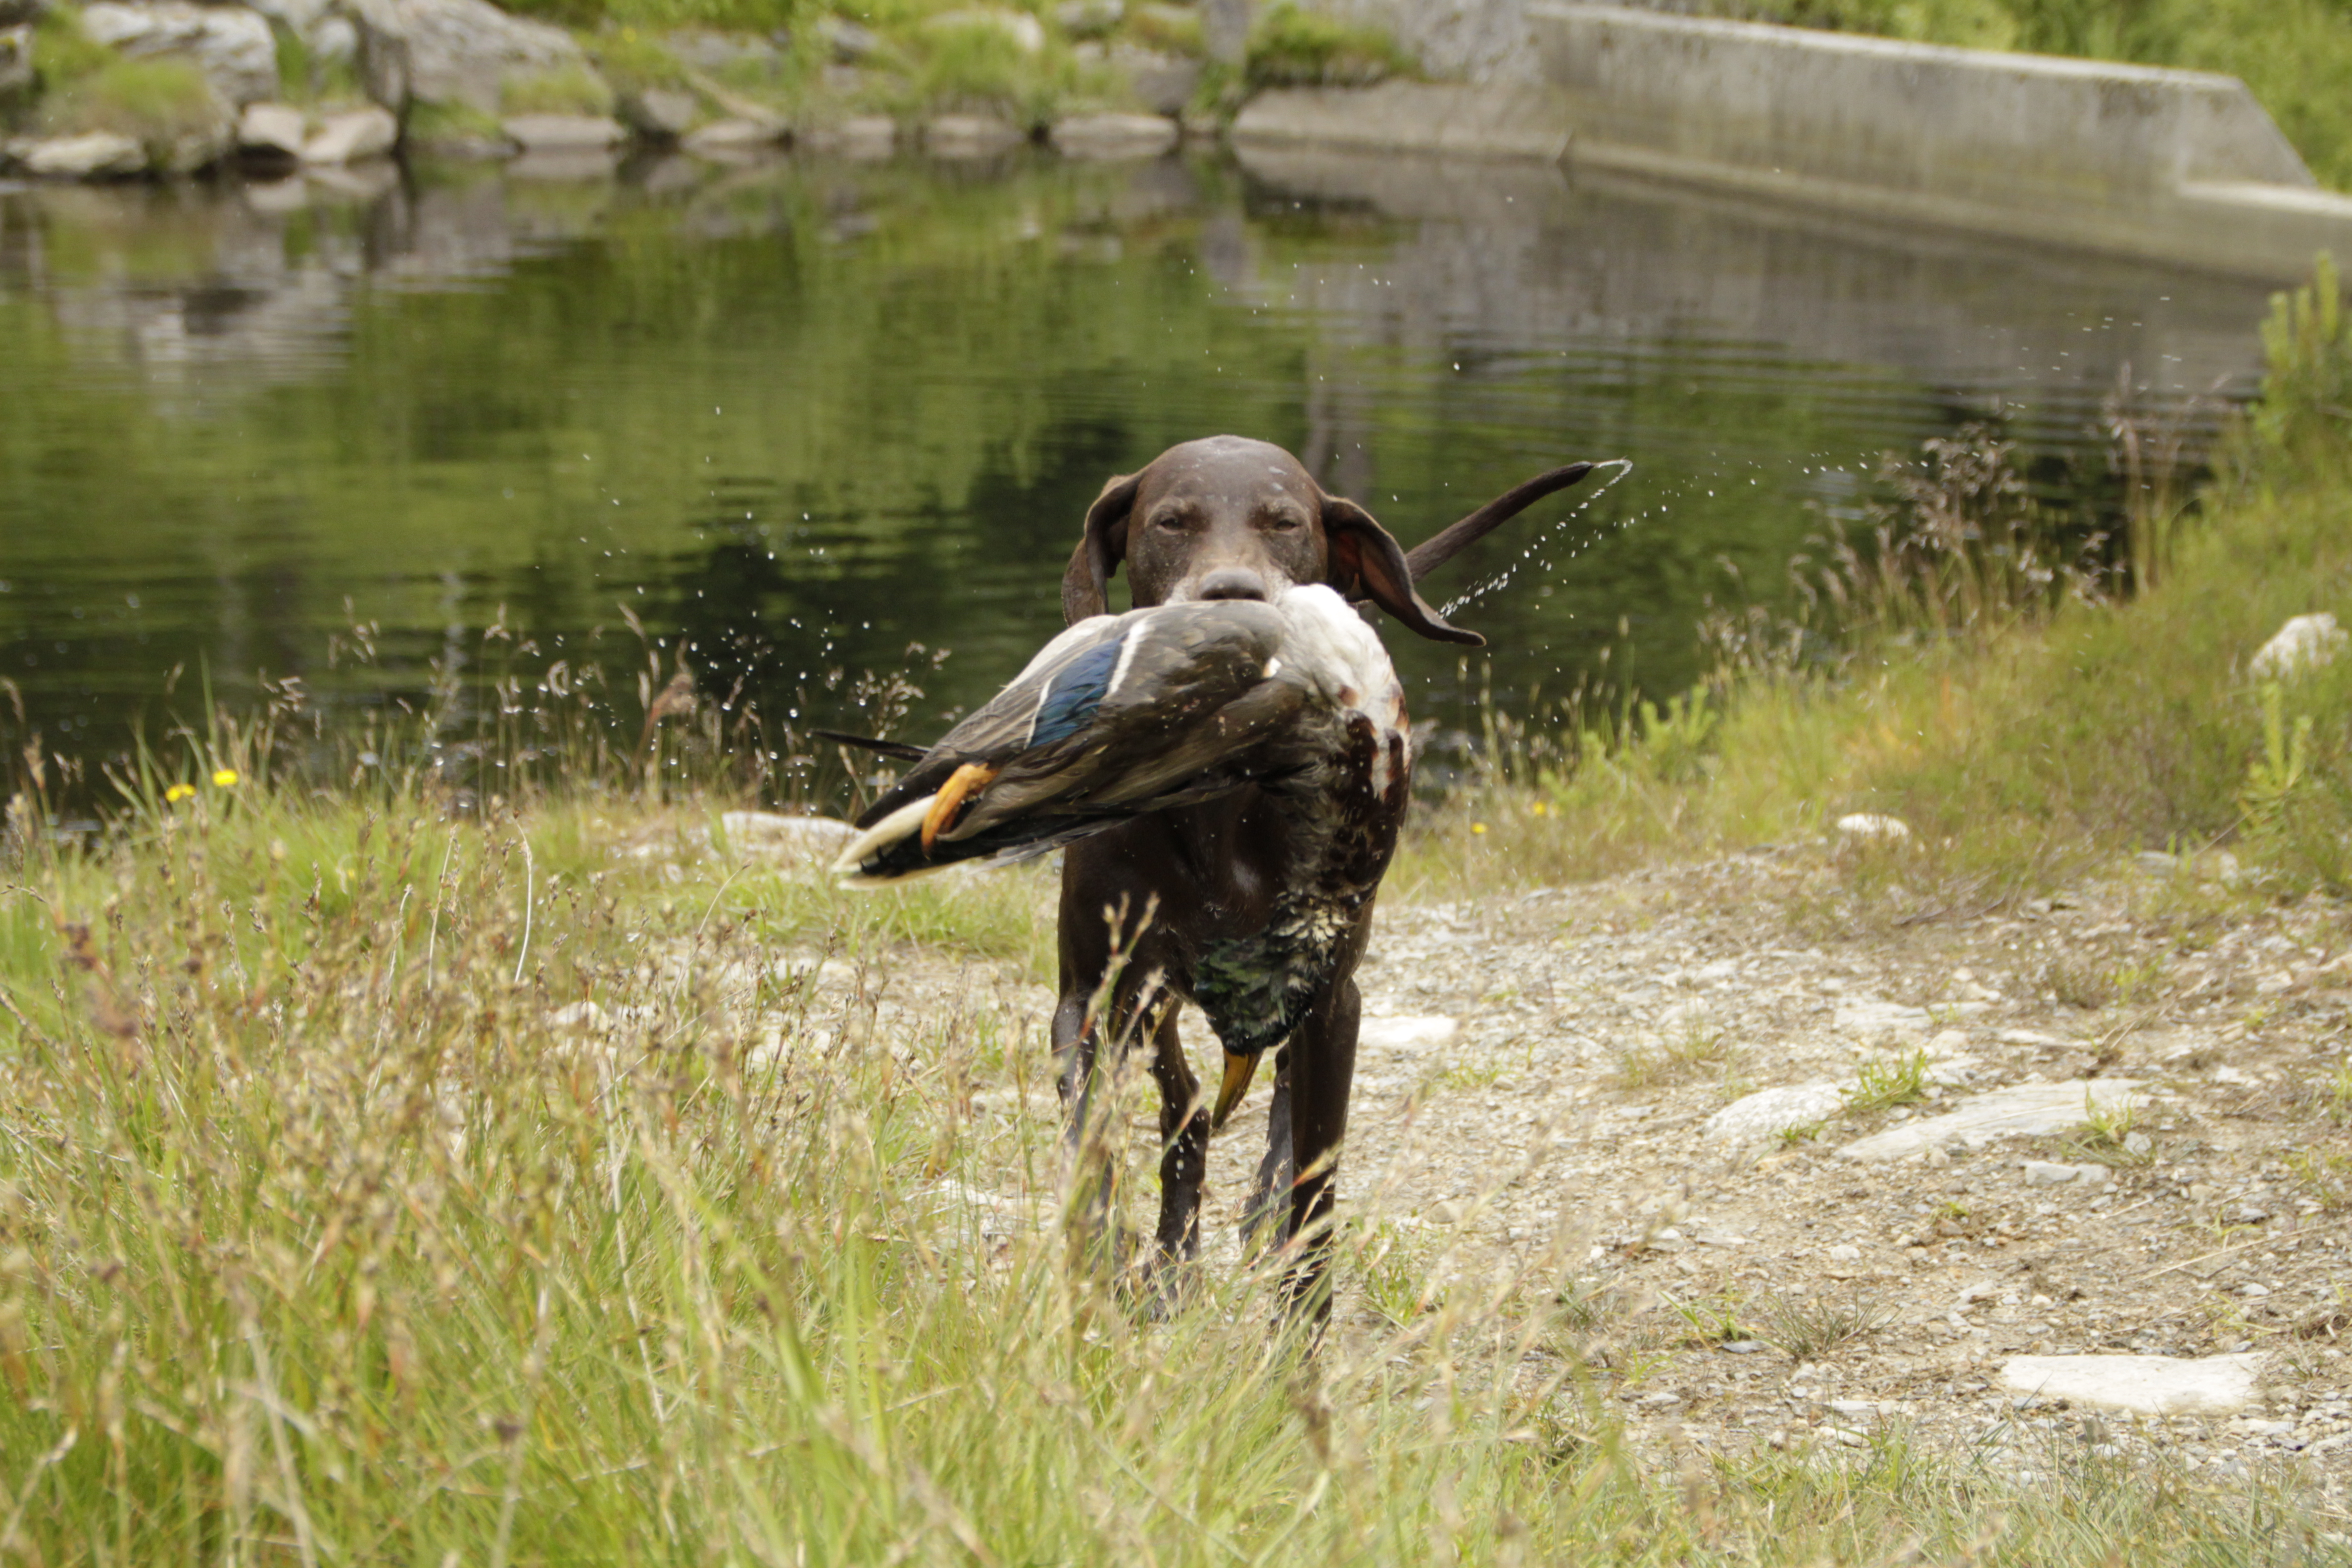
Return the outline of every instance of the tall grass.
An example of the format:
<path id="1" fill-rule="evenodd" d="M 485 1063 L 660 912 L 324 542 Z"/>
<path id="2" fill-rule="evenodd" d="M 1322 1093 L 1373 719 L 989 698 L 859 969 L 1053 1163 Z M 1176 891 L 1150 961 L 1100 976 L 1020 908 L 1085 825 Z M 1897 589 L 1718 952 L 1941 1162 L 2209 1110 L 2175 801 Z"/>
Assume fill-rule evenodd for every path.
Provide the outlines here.
<path id="1" fill-rule="evenodd" d="M 2325 1548 L 2286 1489 L 2203 1490 L 2053 1449 L 2054 1481 L 2021 1489 L 1890 1439 L 1837 1459 L 1758 1449 L 1654 1468 L 1624 1447 L 1577 1352 L 1593 1310 L 1570 1286 L 1585 1238 L 1565 1233 L 1525 1265 L 1436 1291 L 1381 1233 L 1343 1235 L 1340 1322 L 1318 1354 L 1279 1331 L 1272 1269 L 1202 1270 L 1171 1316 L 1080 1259 L 1056 1221 L 1063 1179 L 1038 1018 L 981 987 L 909 994 L 908 970 L 968 950 L 964 931 L 862 921 L 800 872 L 742 864 L 704 841 L 693 810 L 599 801 L 593 824 L 552 803 L 460 812 L 425 784 L 331 796 L 250 777 L 171 800 L 139 794 L 102 848 L 60 847 L 22 805 L 11 814 L 0 936 L 0 1552 L 24 1561 L 1099 1563 L 1863 1561 L 1898 1548 L 1936 1560 L 2307 1562 Z M 1395 1318 L 1359 1311 L 1360 1281 L 1381 1287 Z"/>

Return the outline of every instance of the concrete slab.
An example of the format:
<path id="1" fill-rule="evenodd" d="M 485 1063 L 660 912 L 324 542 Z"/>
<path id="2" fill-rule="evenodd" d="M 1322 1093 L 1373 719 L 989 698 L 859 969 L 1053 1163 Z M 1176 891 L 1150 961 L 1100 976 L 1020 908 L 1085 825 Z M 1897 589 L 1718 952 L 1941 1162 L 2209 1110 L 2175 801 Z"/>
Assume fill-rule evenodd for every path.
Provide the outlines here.
<path id="1" fill-rule="evenodd" d="M 1394 80 L 1362 89 L 1314 88 L 1269 90 L 1252 99 L 1234 122 L 1232 135 L 1237 145 L 1297 144 L 1401 150 L 1466 157 L 1559 161 L 1571 136 L 1567 103 L 1559 94 L 1542 85 L 1475 86 Z"/>

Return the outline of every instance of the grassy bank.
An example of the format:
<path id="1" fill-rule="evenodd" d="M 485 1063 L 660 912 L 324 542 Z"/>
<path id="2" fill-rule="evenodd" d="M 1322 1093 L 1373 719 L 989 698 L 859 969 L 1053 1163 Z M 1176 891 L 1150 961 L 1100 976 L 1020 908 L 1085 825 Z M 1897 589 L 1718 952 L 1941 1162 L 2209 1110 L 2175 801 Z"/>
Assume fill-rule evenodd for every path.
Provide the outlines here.
<path id="1" fill-rule="evenodd" d="M 737 857 L 711 814 L 612 797 L 462 815 L 427 788 L 329 797 L 247 779 L 225 764 L 173 801 L 149 800 L 102 854 L 15 841 L 0 920 L 0 1552 L 25 1561 L 1065 1563 L 1968 1561 L 2306 1561 L 2321 1547 L 2274 1480 L 2221 1489 L 2106 1464 L 2055 1439 L 2042 1482 L 2012 1483 L 1885 1435 L 1867 1447 L 1640 1460 L 1622 1448 L 1579 1345 L 1591 1306 L 1565 1287 L 1587 1244 L 1566 1232 L 1512 1273 L 1427 1302 L 1431 1247 L 1352 1231 L 1343 1239 L 1341 1323 L 1317 1363 L 1276 1336 L 1269 1279 L 1229 1266 L 1199 1279 L 1190 1310 L 1158 1324 L 1071 1256 L 1054 1218 L 1059 1167 L 1038 1010 L 1022 984 L 1046 888 L 1035 875 L 954 882 L 903 900 L 844 900 L 803 868 Z"/>
<path id="2" fill-rule="evenodd" d="M 2011 49 L 2217 71 L 2241 77 L 2267 108 L 2322 182 L 2340 189 L 2352 188 L 2352 98 L 2344 88 L 2352 76 L 2352 11 L 2336 0 L 1706 0 L 1700 8 L 1713 14 L 1971 47 Z"/>
<path id="3" fill-rule="evenodd" d="M 2270 369 L 2264 399 L 2231 428 L 2204 493 L 2185 508 L 2150 483 L 2128 548 L 2147 585 L 2130 597 L 2037 549 L 1969 452 L 1947 448 L 1897 526 L 1847 549 L 1829 549 L 1808 574 L 1822 605 L 1844 617 L 1849 642 L 1830 658 L 1809 626 L 1727 618 L 1716 632 L 1727 661 L 1717 679 L 1685 699 L 1550 742 L 1539 728 L 1498 733 L 1483 784 L 1460 793 L 1420 841 L 1403 873 L 1444 889 L 1576 879 L 1654 854 L 1710 852 L 1818 838 L 1851 812 L 1896 816 L 1911 837 L 1860 854 L 1864 881 L 1894 889 L 1919 910 L 1981 906 L 2050 889 L 2088 863 L 2126 851 L 2229 849 L 2285 895 L 2352 884 L 2352 660 L 2264 678 L 2250 660 L 2290 616 L 2352 609 L 2352 330 L 2334 269 L 2324 266 L 2315 285 L 2278 300 L 2264 331 Z"/>

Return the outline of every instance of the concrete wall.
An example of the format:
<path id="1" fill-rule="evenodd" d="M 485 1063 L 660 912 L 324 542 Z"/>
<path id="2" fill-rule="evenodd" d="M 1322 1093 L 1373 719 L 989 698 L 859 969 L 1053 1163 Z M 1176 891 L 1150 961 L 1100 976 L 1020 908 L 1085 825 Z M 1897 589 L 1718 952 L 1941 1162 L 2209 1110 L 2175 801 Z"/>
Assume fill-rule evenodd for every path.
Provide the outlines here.
<path id="1" fill-rule="evenodd" d="M 1486 156 L 1543 156 L 1558 127 L 1569 129 L 1569 166 L 1628 172 L 1786 201 L 2153 258 L 2278 280 L 2300 278 L 2321 248 L 2352 258 L 2352 198 L 2319 191 L 2299 157 L 2241 81 L 2213 74 L 1927 46 L 1810 30 L 1719 21 L 1578 0 L 1312 0 L 1319 10 L 1388 26 L 1435 72 L 1470 79 L 1445 108 L 1442 91 L 1262 94 L 1235 123 L 1237 142 L 1352 144 L 1472 152 Z"/>

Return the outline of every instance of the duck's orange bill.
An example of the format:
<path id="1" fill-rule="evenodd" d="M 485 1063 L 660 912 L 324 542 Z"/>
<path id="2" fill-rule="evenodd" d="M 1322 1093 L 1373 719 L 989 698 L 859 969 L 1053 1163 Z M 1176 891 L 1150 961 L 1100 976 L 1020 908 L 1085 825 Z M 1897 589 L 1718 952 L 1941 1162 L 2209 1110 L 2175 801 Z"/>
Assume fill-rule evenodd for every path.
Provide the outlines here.
<path id="1" fill-rule="evenodd" d="M 958 768 L 936 794 L 920 826 L 920 844 L 928 855 L 940 834 L 954 825 L 967 802 L 995 777 L 1000 770 L 977 763 L 967 763 Z"/>
<path id="2" fill-rule="evenodd" d="M 1225 1058 L 1223 1076 L 1217 1100 L 1212 1112 L 1212 1129 L 1221 1131 L 1232 1111 L 1244 1096 L 1254 1076 L 1259 1059 L 1256 1054 L 1242 1055 L 1228 1053 Z"/>

